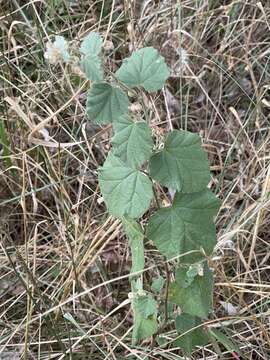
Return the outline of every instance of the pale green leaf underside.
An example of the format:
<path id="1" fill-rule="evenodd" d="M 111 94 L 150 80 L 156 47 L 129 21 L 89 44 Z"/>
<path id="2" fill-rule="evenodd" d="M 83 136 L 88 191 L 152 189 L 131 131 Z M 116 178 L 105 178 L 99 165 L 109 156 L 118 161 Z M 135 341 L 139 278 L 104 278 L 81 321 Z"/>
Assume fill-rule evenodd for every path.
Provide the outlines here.
<path id="1" fill-rule="evenodd" d="M 172 189 L 186 193 L 198 192 L 204 189 L 210 181 L 210 173 L 207 156 L 204 150 L 202 149 L 200 137 L 196 134 L 185 131 L 173 130 L 167 137 L 164 145 L 164 149 L 152 156 L 150 160 L 150 175 L 162 185 Z"/>
<path id="2" fill-rule="evenodd" d="M 176 329 L 179 335 L 186 333 L 186 335 L 181 336 L 174 341 L 174 346 L 178 346 L 182 348 L 186 353 L 191 354 L 192 350 L 197 346 L 201 346 L 206 345 L 209 341 L 209 337 L 207 333 L 202 326 L 198 327 L 201 323 L 200 319 L 191 315 L 187 314 L 181 314 L 176 317 L 175 323 Z"/>
<path id="3" fill-rule="evenodd" d="M 145 90 L 150 91 L 156 91 L 160 89 L 164 86 L 165 82 L 169 76 L 170 72 L 165 62 L 163 57 L 159 54 L 157 50 L 152 47 L 146 47 L 134 52 L 130 57 L 124 60 L 122 65 L 116 73 L 116 77 L 125 84 L 130 87 L 142 86 Z"/>
<path id="4" fill-rule="evenodd" d="M 88 79 L 92 81 L 102 81 L 103 79 L 103 71 L 100 58 L 96 55 L 87 55 L 82 59 L 80 63 L 82 71 L 84 72 L 87 78 Z"/>
<path id="5" fill-rule="evenodd" d="M 117 157 L 112 154 L 110 154 L 107 158 L 103 166 L 99 170 L 99 182 L 101 191 L 110 214 L 120 218 L 126 216 L 135 219 L 141 217 L 148 209 L 153 196 L 152 184 L 148 177 L 146 176 L 138 170 L 128 166 Z"/>
<path id="6" fill-rule="evenodd" d="M 127 218 L 123 218 L 122 221 L 124 230 L 128 238 L 130 247 L 131 248 L 132 262 L 131 274 L 137 272 L 142 271 L 144 268 L 144 245 L 143 241 L 144 239 L 144 235 L 141 226 L 135 220 Z"/>
<path id="7" fill-rule="evenodd" d="M 145 319 L 153 315 L 157 315 L 157 304 L 152 295 L 150 294 L 146 294 L 146 295 L 139 296 L 141 295 L 135 295 L 137 296 L 136 299 L 134 303 L 134 309 L 136 310 L 137 314 L 139 314 Z"/>
<path id="8" fill-rule="evenodd" d="M 209 314 L 212 308 L 213 279 L 213 276 L 211 270 L 205 264 L 204 268 L 204 272 L 202 276 L 198 275 L 194 277 L 193 281 L 191 283 L 187 283 L 187 272 L 188 268 L 183 267 L 176 270 L 176 281 L 170 284 L 169 291 L 169 301 L 170 301 L 176 304 L 181 308 L 182 312 L 195 316 L 206 318 Z"/>
<path id="9" fill-rule="evenodd" d="M 176 193 L 172 206 L 160 209 L 150 218 L 146 233 L 147 237 L 152 240 L 161 253 L 169 259 L 178 255 L 182 255 L 190 251 L 203 249 L 207 255 L 211 254 L 216 242 L 216 235 L 215 226 L 213 222 L 213 216 L 216 214 L 219 207 L 219 201 L 209 189 L 200 192 L 188 194 Z M 203 257 L 199 252 L 182 257 L 182 261 L 191 262 L 195 262 Z"/>
<path id="10" fill-rule="evenodd" d="M 111 85 L 105 82 L 100 82 L 98 83 L 93 83 L 87 96 L 86 110 L 88 118 L 97 123 L 102 124 L 106 124 L 118 119 L 122 115 L 128 112 L 128 97 L 120 88 L 111 86 Z"/>
<path id="11" fill-rule="evenodd" d="M 114 137 L 112 138 L 112 142 L 114 146 L 114 154 L 120 157 L 123 161 L 132 166 L 139 167 L 143 163 L 149 159 L 152 153 L 153 143 L 150 129 L 147 123 L 143 122 L 136 122 L 132 121 L 128 116 L 124 116 L 119 119 L 115 121 L 113 125 L 115 133 Z"/>
<path id="12" fill-rule="evenodd" d="M 92 32 L 86 36 L 83 40 L 80 47 L 80 52 L 85 55 L 99 55 L 100 52 L 102 48 L 102 42 L 103 42 L 101 37 L 98 33 Z"/>
<path id="13" fill-rule="evenodd" d="M 141 296 L 136 294 L 132 302 L 132 306 L 134 318 L 134 325 L 132 337 L 133 343 L 134 344 L 141 340 L 149 337 L 156 333 L 158 329 L 157 316 L 157 304 L 153 297 L 149 294 Z"/>

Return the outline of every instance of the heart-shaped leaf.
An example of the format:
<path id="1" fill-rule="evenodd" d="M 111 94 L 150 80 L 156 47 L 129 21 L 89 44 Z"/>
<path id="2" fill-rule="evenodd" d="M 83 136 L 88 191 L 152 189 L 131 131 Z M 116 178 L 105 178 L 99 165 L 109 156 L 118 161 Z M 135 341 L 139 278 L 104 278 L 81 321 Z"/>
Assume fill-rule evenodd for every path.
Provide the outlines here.
<path id="1" fill-rule="evenodd" d="M 87 55 L 82 59 L 80 63 L 82 70 L 85 74 L 87 78 L 88 79 L 92 81 L 102 81 L 103 79 L 103 72 L 100 58 L 96 55 Z"/>
<path id="2" fill-rule="evenodd" d="M 210 172 L 206 153 L 201 146 L 201 140 L 198 135 L 185 131 L 174 130 L 167 136 L 163 149 L 151 157 L 150 162 L 150 174 L 152 178 L 158 181 L 161 185 L 186 193 L 198 192 L 204 189 L 210 181 Z"/>
<path id="3" fill-rule="evenodd" d="M 80 51 L 83 55 L 82 59 L 80 63 L 82 70 L 85 74 L 87 78 L 92 81 L 103 81 L 103 71 L 101 61 L 98 55 L 101 51 L 102 45 L 102 39 L 100 35 L 94 32 L 89 33 L 83 40 L 81 44 Z"/>
<path id="4" fill-rule="evenodd" d="M 111 86 L 111 85 L 105 82 L 101 82 L 97 83 L 93 83 L 87 96 L 86 111 L 89 118 L 97 123 L 102 124 L 110 123 L 114 120 L 116 120 L 128 111 L 128 97 L 120 88 Z"/>
<path id="5" fill-rule="evenodd" d="M 213 222 L 213 217 L 217 212 L 220 202 L 209 189 L 200 192 L 188 194 L 176 193 L 172 206 L 160 209 L 150 218 L 145 235 L 152 240 L 161 253 L 169 259 L 178 255 L 182 255 L 191 251 L 195 252 L 185 256 L 180 260 L 188 262 L 195 262 L 203 257 L 199 252 L 202 248 L 207 255 L 211 254 L 216 242 L 216 235 L 215 226 Z"/>
<path id="6" fill-rule="evenodd" d="M 123 116 L 113 123 L 113 125 L 115 132 L 112 142 L 114 146 L 114 154 L 120 157 L 123 161 L 132 166 L 139 167 L 143 163 L 150 158 L 151 154 L 152 154 L 153 142 L 150 129 L 147 123 L 143 122 L 136 122 L 132 121 L 129 117 L 125 116 Z"/>
<path id="7" fill-rule="evenodd" d="M 103 42 L 101 37 L 98 33 L 92 32 L 85 37 L 84 38 L 81 44 L 80 48 L 80 52 L 85 55 L 87 56 L 90 55 L 99 55 L 100 52 L 102 48 L 102 42 Z"/>
<path id="8" fill-rule="evenodd" d="M 110 154 L 107 158 L 103 166 L 99 170 L 99 182 L 102 194 L 109 210 L 110 214 L 120 218 L 126 216 L 135 219 L 143 215 L 145 211 L 149 208 L 153 196 L 152 183 L 148 177 L 138 170 L 128 166 L 117 157 L 112 154 Z"/>
<path id="9" fill-rule="evenodd" d="M 150 336 L 157 332 L 158 328 L 157 317 L 157 304 L 151 294 L 140 295 L 138 294 L 134 294 L 134 298 L 132 302 L 132 306 L 134 317 L 133 340 L 133 344 L 136 344 L 137 342 Z"/>
<path id="10" fill-rule="evenodd" d="M 188 314 L 181 314 L 176 317 L 175 323 L 176 329 L 179 335 L 184 334 L 176 339 L 174 342 L 174 346 L 178 346 L 182 348 L 187 354 L 191 354 L 193 349 L 197 346 L 201 346 L 205 345 L 209 342 L 209 338 L 208 333 L 204 330 L 202 326 L 198 327 L 201 325 L 201 320 L 198 318 Z"/>
<path id="11" fill-rule="evenodd" d="M 152 47 L 146 47 L 141 49 L 134 52 L 131 57 L 124 60 L 122 65 L 116 73 L 116 77 L 121 81 L 131 88 L 133 87 L 142 86 L 146 90 L 150 92 L 159 90 L 164 86 L 165 82 L 169 76 L 170 72 L 165 62 L 163 57 L 159 54 L 157 50 Z"/>
<path id="12" fill-rule="evenodd" d="M 205 263 L 203 275 L 196 275 L 191 282 L 187 275 L 188 267 L 182 267 L 176 270 L 176 281 L 170 284 L 169 291 L 169 301 L 170 301 L 180 306 L 182 312 L 186 313 L 203 318 L 206 318 L 212 308 L 213 279 L 213 276 L 211 271 Z"/>

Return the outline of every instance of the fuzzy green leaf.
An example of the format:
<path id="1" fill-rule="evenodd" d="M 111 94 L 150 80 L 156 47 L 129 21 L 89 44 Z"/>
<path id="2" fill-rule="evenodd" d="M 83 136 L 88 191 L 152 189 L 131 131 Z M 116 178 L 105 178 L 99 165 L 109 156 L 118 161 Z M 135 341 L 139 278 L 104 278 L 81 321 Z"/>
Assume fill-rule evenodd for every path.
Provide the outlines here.
<path id="1" fill-rule="evenodd" d="M 146 90 L 150 92 L 159 90 L 164 86 L 165 82 L 169 76 L 170 72 L 165 62 L 163 57 L 159 54 L 157 50 L 152 47 L 146 47 L 134 52 L 130 57 L 124 60 L 122 65 L 116 73 L 116 77 L 121 81 L 131 88 L 133 87 L 142 86 Z"/>
<path id="2" fill-rule="evenodd" d="M 157 317 L 157 304 L 152 295 L 148 294 L 139 295 L 137 292 L 132 302 L 132 306 L 134 317 L 134 325 L 132 337 L 133 337 L 133 344 L 135 344 L 139 341 L 153 335 L 153 334 L 157 332 L 158 328 Z"/>
<path id="3" fill-rule="evenodd" d="M 99 182 L 102 194 L 107 205 L 109 211 L 111 215 L 121 218 L 121 217 L 126 216 L 135 219 L 143 215 L 145 211 L 149 208 L 153 195 L 152 184 L 149 178 L 139 171 L 138 170 L 128 166 L 117 157 L 112 154 L 110 154 L 107 158 L 103 166 L 99 170 Z"/>
<path id="4" fill-rule="evenodd" d="M 212 219 L 217 212 L 220 202 L 209 189 L 196 193 L 186 194 L 176 193 L 172 206 L 160 209 L 150 218 L 146 232 L 146 236 L 153 241 L 156 246 L 162 254 L 169 258 L 184 254 L 190 251 L 203 249 L 208 256 L 211 253 L 216 242 L 216 235 L 215 226 Z M 197 252 L 183 257 L 181 261 L 191 262 L 195 262 L 202 258 L 201 254 Z"/>
<path id="5" fill-rule="evenodd" d="M 192 281 L 190 279 L 187 274 L 189 268 L 185 267 L 182 267 L 176 270 L 176 281 L 170 284 L 169 291 L 169 301 L 170 301 L 180 306 L 181 310 L 185 313 L 203 318 L 207 317 L 212 307 L 213 280 L 213 276 L 211 271 L 205 263 L 203 270 L 203 275 L 198 275 L 194 277 Z"/>
<path id="6" fill-rule="evenodd" d="M 100 58 L 96 55 L 87 55 L 82 59 L 80 63 L 82 71 L 84 72 L 87 78 L 88 79 L 92 81 L 102 81 L 103 79 L 103 72 Z"/>
<path id="7" fill-rule="evenodd" d="M 174 346 L 178 346 L 182 348 L 187 354 L 191 354 L 192 350 L 197 346 L 201 346 L 206 345 L 209 341 L 209 337 L 206 331 L 202 327 L 198 327 L 201 323 L 200 319 L 191 315 L 187 314 L 182 314 L 177 316 L 175 322 L 176 330 L 180 335 L 186 333 L 186 334 L 180 337 L 174 341 Z"/>
<path id="8" fill-rule="evenodd" d="M 151 157 L 150 162 L 150 175 L 162 185 L 185 193 L 197 192 L 203 190 L 209 182 L 211 177 L 206 153 L 201 146 L 201 140 L 198 135 L 185 131 L 174 130 L 167 136 L 163 149 Z"/>
<path id="9" fill-rule="evenodd" d="M 86 110 L 88 118 L 96 122 L 96 123 L 103 124 L 109 123 L 117 119 L 128 111 L 128 97 L 120 88 L 114 87 L 109 84 L 105 82 L 99 82 L 92 85 L 89 92 L 87 96 Z"/>
<path id="10" fill-rule="evenodd" d="M 178 213 L 174 207 L 170 207 L 166 208 L 163 208 L 154 213 L 150 218 L 148 225 L 146 229 L 146 237 L 153 241 L 155 245 L 162 254 L 169 258 L 182 254 L 187 246 L 185 246 L 183 229 L 185 231 L 184 225 L 180 218 Z"/>
<path id="11" fill-rule="evenodd" d="M 103 81 L 103 71 L 101 61 L 98 55 L 100 53 L 102 46 L 102 39 L 100 35 L 94 32 L 89 33 L 83 40 L 81 44 L 80 51 L 83 55 L 83 57 L 80 63 L 82 70 L 85 74 L 87 78 L 92 81 Z"/>
<path id="12" fill-rule="evenodd" d="M 115 134 L 112 140 L 114 147 L 114 154 L 120 157 L 123 161 L 132 166 L 139 167 L 143 163 L 150 158 L 151 154 L 152 154 L 153 142 L 150 129 L 147 123 L 143 122 L 136 122 L 132 121 L 129 117 L 124 116 L 114 122 L 113 126 L 115 131 Z"/>
<path id="13" fill-rule="evenodd" d="M 136 300 L 134 305 L 136 312 L 146 319 L 150 316 L 153 315 L 157 315 L 157 304 L 152 295 L 148 294 L 146 295 L 137 295 L 138 297 L 134 300 Z"/>
<path id="14" fill-rule="evenodd" d="M 81 44 L 80 48 L 80 52 L 85 55 L 99 55 L 99 54 L 101 51 L 103 42 L 101 37 L 98 33 L 92 32 L 85 37 L 84 38 Z"/>
<path id="15" fill-rule="evenodd" d="M 142 271 L 144 268 L 144 245 L 143 241 L 144 239 L 144 235 L 141 226 L 135 220 L 126 218 L 123 218 L 122 221 L 125 233 L 126 233 L 129 240 L 129 244 L 131 249 L 132 259 L 132 264 L 131 273 Z"/>

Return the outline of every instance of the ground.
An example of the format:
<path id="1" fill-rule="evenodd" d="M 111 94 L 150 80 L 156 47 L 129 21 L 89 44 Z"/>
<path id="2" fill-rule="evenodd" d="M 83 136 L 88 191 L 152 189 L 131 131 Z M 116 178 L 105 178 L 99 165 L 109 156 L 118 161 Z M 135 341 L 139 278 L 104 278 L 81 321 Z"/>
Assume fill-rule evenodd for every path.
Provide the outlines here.
<path id="1" fill-rule="evenodd" d="M 86 93 L 89 86 L 77 65 L 77 49 L 83 37 L 91 31 L 99 32 L 104 40 L 103 57 L 108 78 L 132 51 L 144 46 L 153 46 L 159 50 L 170 67 L 171 75 L 163 90 L 150 95 L 141 94 L 157 142 L 172 127 L 199 133 L 208 156 L 212 172 L 211 188 L 223 202 L 216 220 L 218 242 L 211 260 L 215 280 L 213 313 L 205 325 L 224 331 L 242 351 L 240 356 L 221 345 L 210 344 L 193 352 L 192 359 L 270 359 L 269 314 L 270 268 L 269 264 L 270 152 L 269 112 L 270 106 L 269 60 L 270 56 L 270 5 L 268 1 L 236 0 L 131 1 L 51 0 L 43 1 L 1 0 L 0 5 L 0 94 L 0 141 L 2 145 L 0 161 L 0 359 L 183 359 L 180 348 L 161 348 L 153 338 L 133 347 L 131 343 L 132 314 L 127 300 L 130 287 L 128 276 L 131 265 L 130 250 L 119 220 L 109 217 L 100 194 L 97 178 L 97 169 L 103 162 L 110 148 L 111 126 L 94 126 L 87 118 L 85 112 Z M 63 36 L 69 43 L 73 63 L 67 65 L 59 60 L 54 64 L 44 57 L 49 41 L 53 42 L 55 34 Z M 146 262 L 145 283 L 150 284 L 151 278 L 166 272 L 163 259 L 151 244 L 146 243 Z M 168 340 L 177 336 L 169 325 L 163 332 Z M 131 110 L 139 115 L 140 105 L 134 97 Z M 167 202 L 163 191 L 159 195 Z"/>

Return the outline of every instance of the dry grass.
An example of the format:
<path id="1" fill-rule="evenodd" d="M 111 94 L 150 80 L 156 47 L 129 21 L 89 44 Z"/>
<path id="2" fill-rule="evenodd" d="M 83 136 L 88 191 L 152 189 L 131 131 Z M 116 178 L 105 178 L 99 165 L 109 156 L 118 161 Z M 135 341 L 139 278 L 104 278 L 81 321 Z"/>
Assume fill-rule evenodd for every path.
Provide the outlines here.
<path id="1" fill-rule="evenodd" d="M 75 47 L 83 36 L 91 30 L 99 31 L 107 41 L 113 41 L 114 48 L 106 52 L 106 69 L 113 72 L 128 52 L 143 45 L 150 44 L 160 49 L 174 72 L 163 92 L 143 97 L 157 138 L 171 126 L 198 132 L 203 136 L 213 172 L 212 187 L 223 201 L 217 222 L 219 240 L 212 262 L 215 272 L 214 313 L 208 325 L 224 329 L 241 349 L 241 359 L 270 359 L 269 310 L 270 168 L 269 93 L 270 5 L 268 1 L 183 0 L 180 7 L 177 1 L 81 1 L 55 0 L 41 1 L 1 0 L 0 5 L 1 48 L 0 67 L 0 140 L 7 145 L 1 151 L 0 167 L 1 180 L 0 185 L 0 359 L 182 359 L 180 350 L 169 347 L 165 349 L 147 342 L 132 348 L 130 344 L 132 321 L 128 299 L 129 286 L 128 275 L 131 263 L 127 244 L 118 221 L 107 216 L 105 206 L 100 200 L 96 171 L 109 149 L 110 128 L 100 128 L 88 123 L 85 117 L 85 96 L 88 84 L 69 67 L 49 65 L 44 59 L 45 43 L 55 34 L 64 35 Z M 151 276 L 164 273 L 164 263 L 154 248 L 146 246 L 147 268 L 145 279 L 149 284 Z M 223 349 L 210 345 L 193 353 L 193 359 L 233 359 L 235 355 Z M 169 340 L 176 335 L 168 326 L 164 336 Z"/>

